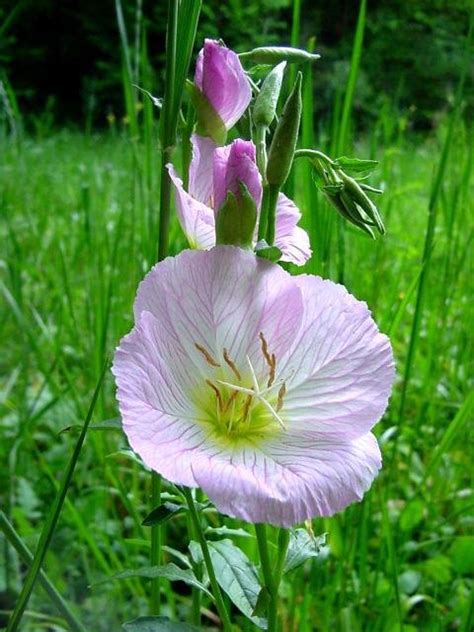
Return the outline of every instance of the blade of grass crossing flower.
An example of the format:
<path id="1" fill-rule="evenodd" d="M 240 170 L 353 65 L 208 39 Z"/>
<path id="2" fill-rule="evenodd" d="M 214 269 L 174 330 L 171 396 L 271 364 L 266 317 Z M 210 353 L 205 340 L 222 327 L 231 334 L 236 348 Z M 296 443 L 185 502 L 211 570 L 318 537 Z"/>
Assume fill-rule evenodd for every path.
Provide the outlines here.
<path id="1" fill-rule="evenodd" d="M 128 120 L 132 138 L 135 139 L 138 137 L 138 124 L 135 103 L 135 90 L 133 87 L 134 79 L 132 65 L 132 56 L 127 33 L 123 12 L 121 0 L 115 0 L 115 7 L 117 23 L 119 31 L 122 57 L 122 82 Z"/>
<path id="2" fill-rule="evenodd" d="M 161 158 L 160 183 L 160 206 L 158 244 L 158 262 L 168 255 L 169 237 L 169 228 L 171 204 L 171 182 L 165 165 L 171 161 L 173 148 L 175 143 L 179 110 L 184 86 L 194 42 L 201 3 L 197 1 L 182 3 L 180 10 L 178 0 L 169 0 L 168 7 L 168 18 L 166 48 L 165 91 L 160 120 Z M 153 525 L 151 532 L 151 565 L 159 565 L 160 561 L 161 535 L 161 525 Z M 157 473 L 152 473 L 152 507 L 159 506 L 161 499 L 161 478 Z M 159 614 L 159 578 L 154 578 L 152 582 L 151 601 L 151 614 Z M 178 33 L 179 26 L 180 43 L 179 52 L 177 47 Z"/>
<path id="3" fill-rule="evenodd" d="M 86 418 L 67 468 L 61 485 L 55 498 L 46 522 L 43 528 L 34 558 L 14 610 L 7 627 L 7 632 L 13 632 L 18 629 L 29 599 L 50 544 L 60 514 L 79 458 L 86 435 L 99 395 L 104 377 L 109 364 L 107 360 L 104 364 L 92 398 Z"/>
<path id="4" fill-rule="evenodd" d="M 64 618 L 73 632 L 86 632 L 86 628 L 79 621 L 71 610 L 66 602 L 47 576 L 42 569 L 38 575 L 38 580 L 59 612 Z M 27 565 L 31 565 L 33 560 L 33 556 L 3 512 L 0 510 L 0 528 L 3 532 L 6 539 L 17 552 L 22 560 Z"/>

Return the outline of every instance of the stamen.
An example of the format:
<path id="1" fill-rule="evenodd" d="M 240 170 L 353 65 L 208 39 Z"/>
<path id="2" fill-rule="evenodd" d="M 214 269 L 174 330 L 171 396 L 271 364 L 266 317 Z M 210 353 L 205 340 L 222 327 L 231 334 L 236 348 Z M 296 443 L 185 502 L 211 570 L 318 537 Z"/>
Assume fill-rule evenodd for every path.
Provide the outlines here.
<path id="1" fill-rule="evenodd" d="M 219 410 L 223 412 L 224 408 L 221 394 L 219 390 L 210 380 L 206 379 L 206 382 L 211 388 L 214 392 L 216 396 L 218 404 Z"/>
<path id="2" fill-rule="evenodd" d="M 284 382 L 280 388 L 278 392 L 278 399 L 276 408 L 276 412 L 279 412 L 283 406 L 284 400 L 284 398 L 286 394 L 286 383 Z"/>
<path id="3" fill-rule="evenodd" d="M 223 413 L 224 411 L 224 413 L 228 411 L 231 405 L 235 400 L 238 395 L 238 393 L 237 391 L 233 391 L 230 397 L 227 401 L 224 407 Z"/>
<path id="4" fill-rule="evenodd" d="M 224 359 L 227 364 L 231 369 L 239 381 L 241 381 L 241 375 L 237 368 L 235 364 L 230 358 L 228 354 L 228 352 L 226 348 L 224 348 L 223 353 Z"/>
<path id="5" fill-rule="evenodd" d="M 267 388 L 271 387 L 275 379 L 276 369 L 276 358 L 275 354 L 271 354 L 271 360 L 269 376 L 267 384 Z"/>
<path id="6" fill-rule="evenodd" d="M 272 365 L 271 358 L 270 354 L 268 350 L 268 344 L 264 336 L 263 332 L 259 332 L 259 337 L 261 341 L 262 352 L 266 361 L 270 368 Z"/>
<path id="7" fill-rule="evenodd" d="M 197 350 L 202 354 L 209 365 L 219 368 L 221 366 L 204 347 L 196 343 L 194 343 Z"/>
<path id="8" fill-rule="evenodd" d="M 244 423 L 247 419 L 249 414 L 252 401 L 253 398 L 252 395 L 248 395 L 244 403 L 243 410 L 242 420 Z"/>
<path id="9" fill-rule="evenodd" d="M 236 385 L 233 384 L 222 380 L 216 380 L 217 383 L 227 387 L 236 391 L 252 395 L 256 394 L 255 393 L 252 389 L 250 389 Z"/>

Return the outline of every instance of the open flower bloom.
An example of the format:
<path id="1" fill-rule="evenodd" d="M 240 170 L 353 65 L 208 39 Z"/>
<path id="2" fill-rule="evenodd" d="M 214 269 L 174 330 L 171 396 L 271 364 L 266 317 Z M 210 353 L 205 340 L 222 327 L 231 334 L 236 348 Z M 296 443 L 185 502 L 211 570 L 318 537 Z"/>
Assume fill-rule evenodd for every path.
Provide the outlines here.
<path id="1" fill-rule="evenodd" d="M 262 185 L 261 178 L 256 162 L 256 152 L 254 142 L 238 139 L 224 147 L 216 147 L 213 140 L 193 134 L 192 139 L 193 154 L 189 172 L 189 190 L 185 191 L 182 181 L 171 164 L 168 165 L 169 173 L 175 187 L 177 215 L 191 248 L 208 249 L 216 244 L 215 225 L 215 218 L 229 191 L 237 195 L 239 190 L 239 182 L 243 182 L 254 199 L 259 214 L 262 198 Z M 276 212 L 276 227 L 275 244 L 282 252 L 281 260 L 302 266 L 312 254 L 307 233 L 297 225 L 301 217 L 300 211 L 290 199 L 280 192 Z"/>
<path id="2" fill-rule="evenodd" d="M 251 252 L 230 246 L 220 246 L 208 251 L 185 251 L 156 265 L 140 285 L 135 304 L 135 327 L 121 342 L 115 356 L 113 369 L 118 389 L 118 400 L 124 428 L 132 447 L 148 466 L 176 484 L 201 487 L 221 512 L 250 521 L 289 526 L 315 516 L 328 516 L 361 499 L 381 467 L 381 455 L 375 437 L 370 431 L 386 408 L 394 376 L 392 353 L 388 338 L 379 332 L 365 304 L 352 297 L 343 287 L 314 276 L 291 276 L 277 265 L 257 258 Z"/>
<path id="3" fill-rule="evenodd" d="M 251 89 L 237 54 L 215 40 L 205 39 L 204 46 L 198 54 L 195 73 L 194 82 L 219 116 L 227 130 L 233 127 L 247 109 L 251 99 Z"/>

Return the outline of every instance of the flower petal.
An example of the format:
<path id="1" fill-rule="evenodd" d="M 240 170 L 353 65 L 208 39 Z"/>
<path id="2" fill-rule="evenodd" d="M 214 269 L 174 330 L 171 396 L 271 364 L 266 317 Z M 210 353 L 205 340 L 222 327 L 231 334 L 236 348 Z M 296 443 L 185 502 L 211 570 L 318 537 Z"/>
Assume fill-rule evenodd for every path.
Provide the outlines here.
<path id="1" fill-rule="evenodd" d="M 219 115 L 228 130 L 235 125 L 249 105 L 251 98 L 251 89 L 239 59 L 235 52 L 221 45 L 217 41 L 206 39 L 203 50 L 198 55 L 194 80 L 196 85 L 204 94 Z"/>
<path id="2" fill-rule="evenodd" d="M 394 378 L 394 363 L 389 339 L 379 331 L 365 303 L 358 301 L 342 286 L 315 276 L 301 275 L 293 278 L 302 291 L 305 312 L 303 323 L 291 349 L 280 367 L 280 375 L 291 374 L 287 387 L 282 416 L 291 420 L 291 430 L 297 432 L 302 429 L 335 437 L 356 438 L 368 432 L 380 418 L 386 409 Z"/>
<path id="3" fill-rule="evenodd" d="M 212 198 L 213 192 L 212 187 L 213 157 L 216 146 L 214 142 L 211 138 L 201 136 L 193 133 L 191 137 L 192 151 L 192 158 L 189 169 L 189 182 L 188 193 L 195 199 L 211 208 L 213 207 Z"/>
<path id="4" fill-rule="evenodd" d="M 261 177 L 256 162 L 256 151 L 254 142 L 238 139 L 228 146 L 216 149 L 214 153 L 213 179 L 214 183 L 214 206 L 216 214 L 224 202 L 229 191 L 239 196 L 239 181 L 244 183 L 255 201 L 257 208 L 261 207 L 262 187 Z"/>
<path id="5" fill-rule="evenodd" d="M 213 210 L 201 202 L 195 199 L 188 193 L 184 190 L 182 181 L 177 174 L 173 166 L 169 163 L 167 166 L 169 174 L 175 188 L 175 194 L 176 208 L 178 219 L 191 247 L 201 249 L 210 249 L 215 243 L 215 222 Z"/>
<path id="6" fill-rule="evenodd" d="M 279 247 L 282 252 L 281 260 L 301 266 L 310 258 L 312 253 L 308 235 L 305 230 L 297 226 L 298 223 L 301 218 L 301 213 L 294 203 L 281 192 L 278 199 L 276 214 L 276 227 L 275 244 Z"/>
<path id="7" fill-rule="evenodd" d="M 136 321 L 143 311 L 148 311 L 157 319 L 160 329 L 160 335 L 167 339 L 168 347 L 177 349 L 177 353 L 189 354 L 191 362 L 196 357 L 200 366 L 207 367 L 204 358 L 196 351 L 195 344 L 201 345 L 221 364 L 225 348 L 236 364 L 242 367 L 247 367 L 247 355 L 251 358 L 257 371 L 265 366 L 261 351 L 260 331 L 264 333 L 272 353 L 283 356 L 291 344 L 299 328 L 303 310 L 300 290 L 294 283 L 294 279 L 278 266 L 257 258 L 253 253 L 231 246 L 220 246 L 207 251 L 184 251 L 177 256 L 168 258 L 154 267 L 139 286 L 134 308 Z"/>
<path id="8" fill-rule="evenodd" d="M 254 523 L 267 523 L 287 527 L 317 516 L 330 516 L 355 501 L 360 500 L 371 484 L 381 465 L 380 451 L 374 435 L 368 433 L 352 441 L 334 440 L 324 436 L 317 437 L 295 436 L 282 434 L 280 440 L 275 440 L 261 450 L 243 449 L 235 450 L 232 456 L 215 454 L 212 458 L 201 456 L 192 466 L 195 479 L 221 512 Z"/>

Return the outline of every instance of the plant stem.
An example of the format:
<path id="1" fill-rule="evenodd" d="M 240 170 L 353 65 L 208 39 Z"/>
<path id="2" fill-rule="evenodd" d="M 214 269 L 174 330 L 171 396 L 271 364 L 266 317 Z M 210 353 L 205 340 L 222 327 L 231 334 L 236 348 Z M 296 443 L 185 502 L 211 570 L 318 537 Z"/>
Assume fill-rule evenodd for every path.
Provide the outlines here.
<path id="1" fill-rule="evenodd" d="M 172 107 L 180 105 L 174 103 L 175 85 L 176 59 L 178 14 L 178 0 L 169 0 L 168 9 L 168 18 L 166 52 L 165 90 L 161 121 L 160 122 L 160 133 L 162 153 L 161 158 L 160 203 L 160 218 L 158 252 L 158 261 L 164 259 L 168 252 L 171 191 L 171 182 L 165 165 L 170 161 L 176 137 L 177 117 Z"/>
<path id="2" fill-rule="evenodd" d="M 232 632 L 232 626 L 215 573 L 206 539 L 202 527 L 190 488 L 183 486 L 182 491 L 187 502 L 193 524 L 198 537 L 211 586 L 213 595 L 215 599 L 218 612 L 222 622 L 224 631 L 227 632 Z"/>
<path id="3" fill-rule="evenodd" d="M 267 216 L 267 241 L 270 247 L 274 244 L 276 231 L 276 209 L 278 200 L 279 192 L 279 187 L 272 185 L 268 185 L 268 205 L 266 210 Z"/>
<path id="4" fill-rule="evenodd" d="M 281 527 L 278 537 L 278 553 L 274 571 L 272 572 L 271 564 L 268 549 L 268 544 L 265 524 L 256 524 L 255 528 L 264 583 L 270 599 L 268 607 L 268 625 L 267 632 L 277 632 L 278 628 L 278 592 L 281 581 L 289 540 L 289 531 Z"/>

